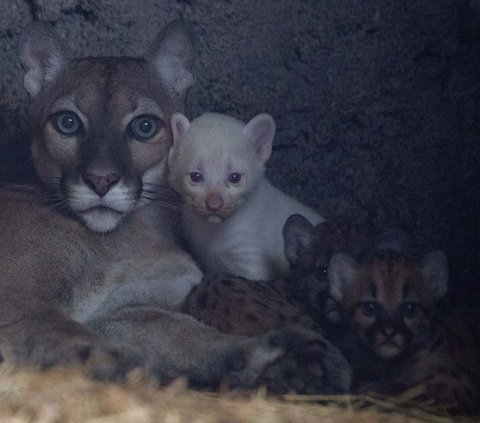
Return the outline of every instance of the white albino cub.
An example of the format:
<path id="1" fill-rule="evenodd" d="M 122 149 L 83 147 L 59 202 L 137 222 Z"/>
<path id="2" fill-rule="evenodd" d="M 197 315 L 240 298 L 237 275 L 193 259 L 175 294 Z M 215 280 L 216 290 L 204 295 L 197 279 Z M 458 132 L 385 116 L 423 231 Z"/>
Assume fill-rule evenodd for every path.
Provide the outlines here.
<path id="1" fill-rule="evenodd" d="M 182 212 L 183 234 L 188 245 L 204 270 L 217 273 L 226 273 L 256 280 L 268 280 L 285 273 L 289 269 L 283 248 L 282 227 L 291 214 L 301 214 L 316 225 L 324 220 L 318 213 L 274 187 L 264 176 L 265 164 L 270 157 L 275 133 L 275 123 L 269 114 L 259 114 L 246 124 L 232 117 L 215 113 L 206 113 L 190 122 L 182 113 L 174 113 L 171 118 L 173 142 L 168 159 L 170 186 L 183 197 Z"/>

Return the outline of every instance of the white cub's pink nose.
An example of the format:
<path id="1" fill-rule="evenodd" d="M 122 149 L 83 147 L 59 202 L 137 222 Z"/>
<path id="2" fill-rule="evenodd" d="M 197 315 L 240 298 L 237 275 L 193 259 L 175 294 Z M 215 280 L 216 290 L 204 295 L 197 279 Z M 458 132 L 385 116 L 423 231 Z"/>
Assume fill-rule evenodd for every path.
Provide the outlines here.
<path id="1" fill-rule="evenodd" d="M 206 208 L 211 211 L 215 212 L 221 210 L 224 204 L 223 200 L 221 196 L 217 194 L 210 194 L 207 198 L 205 202 Z"/>

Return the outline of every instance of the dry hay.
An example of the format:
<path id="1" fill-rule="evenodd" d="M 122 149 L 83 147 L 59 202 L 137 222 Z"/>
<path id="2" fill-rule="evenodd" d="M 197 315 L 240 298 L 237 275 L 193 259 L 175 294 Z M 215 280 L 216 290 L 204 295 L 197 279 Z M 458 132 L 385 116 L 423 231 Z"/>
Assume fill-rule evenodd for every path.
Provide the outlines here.
<path id="1" fill-rule="evenodd" d="M 177 423 L 189 422 L 200 423 L 235 423 L 260 422 L 264 423 L 311 422 L 338 422 L 342 423 L 383 422 L 395 423 L 424 421 L 441 422 L 453 421 L 445 414 L 440 414 L 426 406 L 411 405 L 419 392 L 410 391 L 400 397 L 385 399 L 366 397 L 341 396 L 327 397 L 287 395 L 282 398 L 269 397 L 261 390 L 250 394 L 226 392 L 222 394 L 196 391 L 186 388 L 184 381 L 178 381 L 165 388 L 158 388 L 152 383 L 143 379 L 139 374 L 133 373 L 125 383 L 103 383 L 89 379 L 77 371 L 66 369 L 57 369 L 45 372 L 22 370 L 3 369 L 0 373 L 0 423 L 24 423 L 28 422 L 45 423 L 83 422 L 88 423 L 148 423 L 152 422 Z"/>

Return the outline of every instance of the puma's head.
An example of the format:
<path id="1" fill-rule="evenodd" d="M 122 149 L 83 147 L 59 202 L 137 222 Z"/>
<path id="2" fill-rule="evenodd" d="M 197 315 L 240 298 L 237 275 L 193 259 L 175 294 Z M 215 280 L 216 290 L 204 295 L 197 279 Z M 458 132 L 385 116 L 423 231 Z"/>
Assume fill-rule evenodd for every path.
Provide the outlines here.
<path id="1" fill-rule="evenodd" d="M 186 93 L 194 81 L 189 69 L 193 62 L 194 52 L 191 34 L 181 22 L 177 21 L 169 25 L 155 40 L 147 52 L 141 58 L 117 57 L 73 58 L 66 43 L 44 23 L 34 22 L 25 28 L 19 44 L 19 57 L 25 69 L 24 86 L 31 98 L 32 138 L 32 151 L 34 164 L 39 177 L 55 196 L 58 203 L 66 207 L 93 231 L 104 232 L 114 229 L 124 217 L 147 200 L 154 185 L 162 182 L 165 160 L 171 141 L 169 118 L 175 112 L 183 110 Z"/>

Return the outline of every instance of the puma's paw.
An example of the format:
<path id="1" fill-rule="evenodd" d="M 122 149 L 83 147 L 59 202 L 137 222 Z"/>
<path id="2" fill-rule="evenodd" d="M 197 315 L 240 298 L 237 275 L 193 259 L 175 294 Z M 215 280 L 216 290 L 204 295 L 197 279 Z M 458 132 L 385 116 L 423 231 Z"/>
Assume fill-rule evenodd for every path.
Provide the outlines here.
<path id="1" fill-rule="evenodd" d="M 259 379 L 259 383 L 266 386 L 269 391 L 280 394 L 291 392 L 306 394 L 335 394 L 348 392 L 351 388 L 352 378 L 352 369 L 341 351 L 319 334 L 303 328 L 295 327 L 288 327 L 272 332 L 266 335 L 274 346 L 282 347 L 284 352 L 280 357 L 267 367 Z"/>
<path id="2" fill-rule="evenodd" d="M 349 392 L 351 386 L 352 378 L 352 370 L 344 356 L 337 348 L 316 332 L 297 326 L 288 326 L 281 329 L 272 331 L 258 338 L 252 338 L 256 341 L 232 355 L 227 363 L 227 373 L 226 382 L 232 387 L 251 387 L 266 386 L 269 391 L 281 394 L 291 392 L 310 394 L 328 394 Z"/>
<path id="3" fill-rule="evenodd" d="M 73 337 L 73 339 L 64 339 L 63 342 L 52 345 L 45 344 L 37 346 L 33 351 L 32 361 L 44 369 L 59 365 L 78 368 L 90 376 L 97 379 L 110 381 L 124 378 L 129 372 L 135 368 L 144 368 L 143 358 L 129 347 L 100 339 L 96 337 Z"/>

